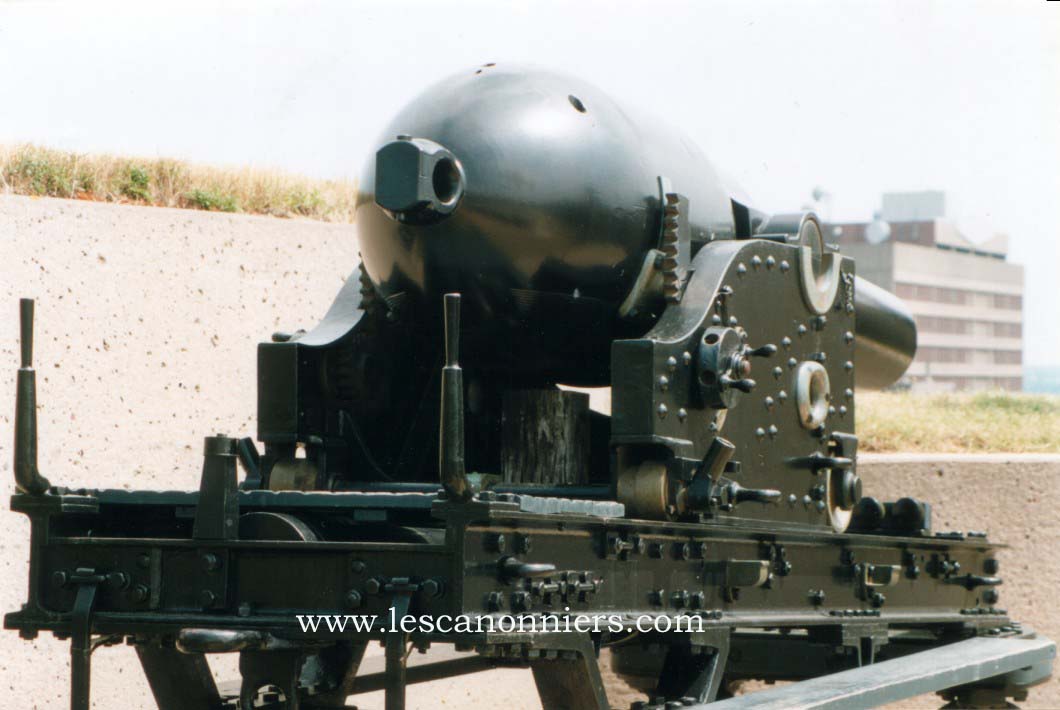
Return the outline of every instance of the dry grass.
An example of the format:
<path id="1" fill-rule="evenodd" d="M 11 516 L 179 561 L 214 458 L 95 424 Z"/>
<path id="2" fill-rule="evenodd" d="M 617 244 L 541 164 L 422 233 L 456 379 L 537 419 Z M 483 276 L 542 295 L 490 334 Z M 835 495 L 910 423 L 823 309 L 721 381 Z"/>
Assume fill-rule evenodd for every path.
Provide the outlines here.
<path id="1" fill-rule="evenodd" d="M 1000 393 L 924 395 L 873 392 L 857 394 L 857 428 L 860 450 L 877 452 L 1060 453 L 1060 396 Z"/>
<path id="2" fill-rule="evenodd" d="M 282 217 L 303 217 L 327 221 L 352 222 L 356 198 L 356 186 L 350 182 L 317 180 L 275 171 L 248 168 L 228 169 L 198 165 L 164 158 L 144 159 L 82 154 L 27 145 L 0 147 L 0 191 L 15 194 L 83 199 L 172 207 L 261 214 Z"/>

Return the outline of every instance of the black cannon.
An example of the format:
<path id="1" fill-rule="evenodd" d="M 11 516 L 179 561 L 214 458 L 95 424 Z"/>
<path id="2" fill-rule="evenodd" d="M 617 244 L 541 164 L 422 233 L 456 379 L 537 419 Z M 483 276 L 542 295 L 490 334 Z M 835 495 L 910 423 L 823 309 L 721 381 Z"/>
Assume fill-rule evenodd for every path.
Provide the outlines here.
<path id="1" fill-rule="evenodd" d="M 909 498 L 883 502 L 867 494 L 857 473 L 856 390 L 895 383 L 916 352 L 915 323 L 900 301 L 860 278 L 811 212 L 769 215 L 732 194 L 692 142 L 570 77 L 488 64 L 441 82 L 403 110 L 386 129 L 363 174 L 355 226 L 364 260 L 315 329 L 275 335 L 258 349 L 258 440 L 208 436 L 199 492 L 73 490 L 52 485 L 37 472 L 30 346 L 20 372 L 13 508 L 34 520 L 29 602 L 4 622 L 29 637 L 44 629 L 73 639 L 73 707 L 87 708 L 90 651 L 103 641 L 135 644 L 160 707 L 340 707 L 350 694 L 386 686 L 388 708 L 402 708 L 406 683 L 507 664 L 532 668 L 546 708 L 607 707 L 596 656 L 610 646 L 615 669 L 645 690 L 651 708 L 714 702 L 742 678 L 801 680 L 928 652 L 957 669 L 913 680 L 899 672 L 884 694 L 856 696 L 863 705 L 950 686 L 959 703 L 985 703 L 1019 695 L 1051 672 L 1052 643 L 1022 633 L 999 606 L 996 550 L 983 536 L 933 531 L 929 504 Z M 341 634 L 298 626 L 298 616 L 351 613 L 413 623 Z M 205 668 L 207 653 L 240 652 L 241 687 L 230 694 L 217 688 Z M 477 653 L 432 664 L 409 666 L 408 646 L 443 644 Z M 373 639 L 386 646 L 385 666 L 369 674 L 360 661 Z M 591 408 L 585 387 L 609 387 L 610 407 Z M 424 627 L 417 619 L 468 619 L 463 628 Z M 573 616 L 609 622 L 569 630 Z M 515 632 L 500 625 L 513 619 L 537 626 Z M 665 633 L 681 622 L 696 624 L 689 633 Z"/>

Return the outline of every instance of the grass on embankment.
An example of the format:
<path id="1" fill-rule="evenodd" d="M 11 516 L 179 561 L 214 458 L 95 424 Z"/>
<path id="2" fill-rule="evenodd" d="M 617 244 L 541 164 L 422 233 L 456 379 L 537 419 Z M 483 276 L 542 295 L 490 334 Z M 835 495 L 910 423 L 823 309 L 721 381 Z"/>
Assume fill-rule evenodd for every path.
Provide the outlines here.
<path id="1" fill-rule="evenodd" d="M 860 451 L 887 452 L 993 453 L 1060 453 L 1060 396 L 1000 393 L 926 395 L 899 393 L 867 392 L 858 394 L 856 400 L 856 422 Z"/>
<path id="2" fill-rule="evenodd" d="M 303 217 L 320 220 L 343 222 L 352 221 L 356 198 L 356 186 L 350 182 L 315 180 L 276 171 L 246 168 L 228 169 L 191 164 L 183 161 L 162 158 L 144 159 L 74 153 L 28 145 L 0 147 L 0 192 L 34 196 L 44 196 L 230 212 L 240 212 L 283 217 Z"/>

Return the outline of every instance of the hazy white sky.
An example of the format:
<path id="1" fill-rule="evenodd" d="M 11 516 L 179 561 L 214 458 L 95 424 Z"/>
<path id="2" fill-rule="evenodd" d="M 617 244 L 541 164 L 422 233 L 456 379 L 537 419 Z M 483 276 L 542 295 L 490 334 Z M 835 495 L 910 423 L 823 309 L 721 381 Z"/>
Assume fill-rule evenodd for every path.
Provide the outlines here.
<path id="1" fill-rule="evenodd" d="M 530 62 L 579 75 L 628 102 L 640 105 L 685 131 L 768 212 L 802 207 L 815 184 L 832 192 L 832 218 L 869 220 L 883 190 L 942 189 L 949 194 L 949 212 L 973 237 L 1003 230 L 1012 236 L 1012 259 L 1027 266 L 1026 362 L 1060 365 L 1060 2 L 1000 0 L 996 2 L 852 2 L 848 1 L 601 3 L 401 2 L 61 2 L 0 0 L 0 142 L 30 141 L 79 150 L 179 157 L 213 163 L 275 166 L 317 176 L 356 176 L 386 119 L 424 86 L 460 69 L 490 61 Z"/>

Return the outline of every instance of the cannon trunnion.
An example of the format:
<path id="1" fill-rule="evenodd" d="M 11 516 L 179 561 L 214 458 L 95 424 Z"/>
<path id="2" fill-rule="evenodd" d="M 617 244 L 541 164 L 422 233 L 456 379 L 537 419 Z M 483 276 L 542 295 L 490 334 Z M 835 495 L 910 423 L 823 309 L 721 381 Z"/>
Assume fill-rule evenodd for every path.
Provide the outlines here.
<path id="1" fill-rule="evenodd" d="M 159 708 L 341 708 L 350 695 L 385 688 L 387 710 L 403 709 L 407 684 L 503 666 L 530 667 L 545 708 L 608 707 L 597 658 L 607 646 L 616 671 L 648 695 L 643 707 L 694 706 L 727 697 L 737 679 L 803 680 L 880 664 L 881 674 L 857 702 L 878 703 L 945 688 L 961 706 L 985 706 L 1017 696 L 1050 675 L 1055 646 L 1019 628 L 1000 605 L 998 548 L 981 534 L 936 532 L 925 501 L 875 499 L 857 474 L 856 390 L 896 382 L 916 351 L 915 325 L 901 302 L 855 276 L 855 263 L 831 246 L 812 212 L 767 216 L 734 197 L 688 140 L 643 121 L 585 83 L 546 73 L 488 66 L 443 82 L 398 114 L 365 171 L 356 219 L 364 260 L 315 329 L 278 334 L 258 348 L 258 440 L 207 436 L 199 491 L 178 492 L 72 489 L 52 484 L 37 468 L 31 302 L 24 303 L 11 509 L 32 519 L 28 601 L 4 621 L 28 639 L 45 630 L 71 641 L 71 707 L 88 710 L 92 651 L 122 641 L 135 645 Z M 240 653 L 240 684 L 217 687 L 205 659 L 215 653 Z M 579 386 L 609 386 L 611 406 L 592 409 Z M 416 663 L 408 651 L 436 646 L 459 651 L 433 663 Z M 386 650 L 376 669 L 364 650 L 377 640 Z M 934 654 L 931 668 L 914 671 L 919 652 Z"/>

